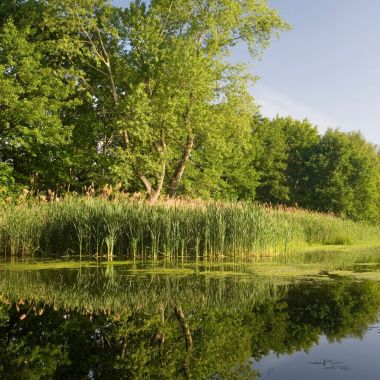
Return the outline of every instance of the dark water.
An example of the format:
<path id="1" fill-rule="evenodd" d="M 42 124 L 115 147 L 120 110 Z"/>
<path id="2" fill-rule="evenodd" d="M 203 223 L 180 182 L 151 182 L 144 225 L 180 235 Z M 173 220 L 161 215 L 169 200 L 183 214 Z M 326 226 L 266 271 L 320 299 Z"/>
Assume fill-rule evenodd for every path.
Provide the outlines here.
<path id="1" fill-rule="evenodd" d="M 377 282 L 334 276 L 303 276 L 293 277 L 259 276 L 253 269 L 255 265 L 228 263 L 218 264 L 131 262 L 117 263 L 44 262 L 0 264 L 0 379 L 230 379 L 380 379 L 380 327 L 377 323 L 380 307 L 380 287 Z"/>

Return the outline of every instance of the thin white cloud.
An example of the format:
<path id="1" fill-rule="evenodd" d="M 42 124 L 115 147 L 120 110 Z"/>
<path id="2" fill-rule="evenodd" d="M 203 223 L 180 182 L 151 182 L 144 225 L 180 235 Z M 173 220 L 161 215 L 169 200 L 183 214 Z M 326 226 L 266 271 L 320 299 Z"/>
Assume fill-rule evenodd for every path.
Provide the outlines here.
<path id="1" fill-rule="evenodd" d="M 253 92 L 257 103 L 260 107 L 263 115 L 269 117 L 275 117 L 276 115 L 285 116 L 290 116 L 296 119 L 302 120 L 306 118 L 312 123 L 317 126 L 321 132 L 325 131 L 328 127 L 335 128 L 339 128 L 339 123 L 333 120 L 318 110 L 302 102 L 267 87 L 257 86 Z"/>
<path id="2" fill-rule="evenodd" d="M 380 118 L 373 117 L 369 119 L 364 119 L 363 115 L 366 115 L 366 112 L 359 113 L 351 103 L 344 106 L 334 106 L 334 115 L 327 116 L 326 113 L 299 100 L 268 87 L 258 84 L 252 91 L 263 115 L 272 118 L 277 115 L 282 116 L 290 116 L 299 120 L 308 119 L 312 124 L 316 125 L 321 133 L 325 132 L 327 128 L 337 128 L 347 132 L 360 130 L 367 140 L 373 143 L 380 145 L 380 134 L 378 126 Z M 370 108 L 372 110 L 376 108 L 371 102 Z M 338 116 L 339 123 L 334 118 Z M 376 102 L 376 99 L 372 99 L 372 102 Z"/>

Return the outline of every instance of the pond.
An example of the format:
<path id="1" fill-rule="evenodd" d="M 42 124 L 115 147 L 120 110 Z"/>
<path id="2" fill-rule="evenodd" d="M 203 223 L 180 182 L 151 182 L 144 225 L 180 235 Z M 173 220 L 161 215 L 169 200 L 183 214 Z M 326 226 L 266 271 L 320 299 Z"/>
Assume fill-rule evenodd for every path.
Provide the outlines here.
<path id="1" fill-rule="evenodd" d="M 377 323 L 380 308 L 379 249 L 368 252 L 311 252 L 294 257 L 264 258 L 246 262 L 142 261 L 103 261 L 99 258 L 48 260 L 34 259 L 0 262 L 0 378 L 9 379 L 246 379 L 379 379 L 380 361 L 376 359 L 380 348 L 380 327 Z"/>

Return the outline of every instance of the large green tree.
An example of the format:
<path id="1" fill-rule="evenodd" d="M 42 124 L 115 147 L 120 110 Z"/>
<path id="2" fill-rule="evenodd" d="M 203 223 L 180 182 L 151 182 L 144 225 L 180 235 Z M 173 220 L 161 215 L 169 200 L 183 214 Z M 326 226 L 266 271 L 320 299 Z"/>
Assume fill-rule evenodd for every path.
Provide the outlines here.
<path id="1" fill-rule="evenodd" d="M 85 40 L 90 51 L 90 55 L 84 66 L 85 78 L 91 96 L 87 98 L 88 110 L 95 110 L 92 123 L 99 132 L 92 148 L 103 154 L 106 163 L 103 167 L 110 167 L 113 180 L 119 179 L 128 185 L 138 179 L 151 201 L 156 200 L 164 188 L 171 196 L 176 194 L 188 162 L 198 149 L 208 156 L 205 147 L 232 150 L 227 139 L 231 134 L 221 117 L 221 113 L 230 118 L 235 113 L 236 97 L 246 104 L 247 94 L 245 90 L 250 80 L 243 67 L 232 64 L 226 59 L 232 47 L 239 43 L 246 43 L 253 55 L 262 51 L 268 44 L 272 35 L 288 27 L 264 1 L 234 1 L 218 0 L 205 2 L 196 0 L 171 1 L 157 0 L 148 4 L 134 0 L 127 9 L 118 10 L 100 1 L 82 2 L 65 2 L 66 13 Z M 237 122 L 244 123 L 244 117 Z M 241 130 L 249 130 L 245 125 Z M 229 128 L 238 128 L 236 124 Z"/>
<path id="2" fill-rule="evenodd" d="M 272 36 L 289 27 L 265 1 L 197 0 L 155 0 L 150 2 L 132 1 L 126 9 L 118 9 L 106 0 L 72 0 L 20 1 L 14 0 L 2 5 L 0 41 L 1 87 L 0 99 L 1 161 L 13 169 L 18 182 L 37 188 L 62 187 L 74 190 L 92 182 L 98 187 L 108 183 L 120 183 L 132 190 L 144 189 L 150 199 L 155 202 L 163 190 L 173 197 L 177 192 L 189 161 L 193 161 L 193 180 L 203 177 L 209 188 L 214 178 L 220 185 L 205 191 L 211 194 L 225 194 L 237 178 L 241 185 L 237 197 L 249 193 L 233 153 L 236 146 L 240 158 L 249 150 L 248 146 L 240 148 L 240 142 L 249 140 L 249 116 L 255 108 L 246 90 L 251 80 L 244 66 L 230 63 L 228 56 L 235 44 L 246 44 L 253 57 L 259 55 L 268 45 Z"/>
<path id="3" fill-rule="evenodd" d="M 306 164 L 314 148 L 319 142 L 320 138 L 316 127 L 306 120 L 301 121 L 295 120 L 290 117 L 277 117 L 272 120 L 258 116 L 253 119 L 253 132 L 255 151 L 255 157 L 253 164 L 257 171 L 259 176 L 259 182 L 257 190 L 257 199 L 263 202 L 269 202 L 277 204 L 299 205 L 303 207 L 308 207 L 309 193 L 309 170 Z"/>
<path id="4" fill-rule="evenodd" d="M 198 133 L 194 150 L 179 190 L 183 194 L 197 197 L 234 200 L 239 199 L 254 199 L 258 180 L 257 172 L 252 164 L 255 156 L 255 152 L 251 130 L 251 119 L 257 110 L 245 87 L 235 83 L 233 84 L 239 88 L 233 88 L 228 92 L 226 101 L 213 105 L 213 111 L 212 130 L 206 128 Z"/>
<path id="5" fill-rule="evenodd" d="M 65 149 L 70 139 L 72 126 L 65 124 L 62 119 L 62 114 L 65 110 L 75 106 L 77 102 L 74 96 L 76 85 L 72 70 L 55 61 L 55 53 L 50 51 L 52 41 L 47 38 L 36 37 L 38 33 L 32 25 L 16 26 L 11 18 L 1 26 L 0 37 L 0 160 L 14 168 L 16 179 L 26 185 L 34 187 L 41 185 L 54 186 L 59 177 L 65 157 Z"/>
<path id="6" fill-rule="evenodd" d="M 12 169 L 17 183 L 36 190 L 59 187 L 65 180 L 69 171 L 69 148 L 71 141 L 73 125 L 66 119 L 66 115 L 78 106 L 82 101 L 80 94 L 82 90 L 79 80 L 80 72 L 74 63 L 81 55 L 79 36 L 73 34 L 60 9 L 45 1 L 19 1 L 15 0 L 1 3 L 0 33 L 0 161 Z"/>
<path id="7" fill-rule="evenodd" d="M 338 130 L 328 130 L 322 138 L 320 143 L 316 147 L 307 164 L 310 174 L 310 195 L 308 204 L 310 208 L 328 212 L 332 211 L 338 215 L 351 218 L 355 220 L 362 220 L 377 221 L 379 214 L 379 168 L 377 152 L 374 146 L 366 141 L 359 132 L 344 133 Z"/>

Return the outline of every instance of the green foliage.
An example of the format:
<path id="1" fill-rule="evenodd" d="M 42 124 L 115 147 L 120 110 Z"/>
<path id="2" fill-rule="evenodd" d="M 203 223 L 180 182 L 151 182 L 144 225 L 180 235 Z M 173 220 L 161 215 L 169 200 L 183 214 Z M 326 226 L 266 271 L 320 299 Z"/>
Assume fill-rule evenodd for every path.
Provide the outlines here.
<path id="1" fill-rule="evenodd" d="M 308 207 L 325 211 L 332 211 L 338 215 L 345 216 L 357 220 L 378 221 L 379 213 L 379 166 L 377 154 L 374 146 L 366 142 L 359 133 L 346 133 L 330 130 L 322 138 L 320 143 L 316 146 L 307 163 L 310 174 L 310 179 L 309 183 L 311 196 L 308 201 Z"/>
<path id="2" fill-rule="evenodd" d="M 255 193 L 238 172 L 238 157 L 232 162 L 233 150 L 243 136 L 235 138 L 233 132 L 245 117 L 237 118 L 236 104 L 246 104 L 246 89 L 251 79 L 244 66 L 231 64 L 225 58 L 238 42 L 245 43 L 254 57 L 267 47 L 272 36 L 289 27 L 265 2 L 256 0 L 243 1 L 217 0 L 205 4 L 194 0 L 169 1 L 163 0 L 152 1 L 149 5 L 133 0 L 126 9 L 115 8 L 106 0 L 37 2 L 28 0 L 10 2 L 2 7 L 0 39 L 1 59 L 0 126 L 3 130 L 0 145 L 1 159 L 14 165 L 16 181 L 39 190 L 49 188 L 78 190 L 92 182 L 101 187 L 107 183 L 118 184 L 133 190 L 144 189 L 152 200 L 156 200 L 162 191 L 176 194 L 189 159 L 194 155 L 203 170 L 189 176 L 194 183 L 201 176 L 206 187 L 203 196 L 225 197 L 232 188 L 228 183 L 237 179 L 241 187 L 229 198 L 238 198 Z M 231 160 L 230 167 L 221 167 L 221 161 Z M 222 114 L 233 123 L 233 128 L 222 118 Z M 246 119 L 243 132 L 248 136 Z M 251 149 L 245 146 L 241 155 Z M 193 193 L 200 193 L 200 186 Z"/>
<path id="3" fill-rule="evenodd" d="M 272 120 L 256 117 L 253 121 L 253 132 L 255 140 L 256 158 L 253 163 L 259 175 L 259 182 L 257 190 L 257 199 L 261 201 L 275 203 L 295 205 L 306 207 L 305 200 L 308 196 L 310 190 L 308 181 L 310 174 L 306 164 L 313 148 L 320 140 L 316 127 L 310 124 L 307 120 L 301 121 L 294 120 L 289 117 L 285 118 L 277 117 Z"/>
<path id="4" fill-rule="evenodd" d="M 13 175 L 13 168 L 8 164 L 1 162 L 0 163 L 0 198 L 1 198 L 5 197 L 11 193 L 14 187 L 15 183 Z"/>
<path id="5" fill-rule="evenodd" d="M 231 200 L 254 200 L 258 179 L 258 175 L 252 164 L 255 154 L 251 129 L 251 120 L 256 109 L 243 84 L 237 89 L 232 88 L 228 90 L 228 99 L 214 106 L 213 115 L 213 133 L 207 130 L 202 131 L 198 136 L 195 149 L 184 177 L 182 184 L 179 189 L 181 193 L 195 197 Z"/>
<path id="6" fill-rule="evenodd" d="M 253 164 L 259 176 L 258 185 L 256 191 L 257 199 L 263 202 L 297 205 L 308 209 L 326 212 L 332 212 L 339 216 L 375 223 L 379 221 L 379 181 L 380 177 L 379 160 L 376 147 L 369 143 L 357 132 L 345 133 L 338 130 L 328 130 L 323 136 L 319 136 L 317 130 L 306 120 L 301 122 L 287 118 L 276 118 L 272 120 L 256 117 L 253 121 L 256 157 Z"/>
<path id="7" fill-rule="evenodd" d="M 379 222 L 380 161 L 375 147 L 365 141 L 360 134 L 329 131 L 323 136 L 319 136 L 316 128 L 308 122 L 279 117 L 270 120 L 260 116 L 256 105 L 248 90 L 256 79 L 249 71 L 247 63 L 236 63 L 228 58 L 236 45 L 245 45 L 254 60 L 267 48 L 272 38 L 290 28 L 264 0 L 177 0 L 131 1 L 126 8 L 116 8 L 107 0 L 57 1 L 13 0 L 0 3 L 0 197 L 6 197 L 24 187 L 37 194 L 50 189 L 57 193 L 98 191 L 109 185 L 128 192 L 144 192 L 153 203 L 163 194 L 227 200 L 244 200 L 308 208 L 362 221 Z"/>
<path id="8" fill-rule="evenodd" d="M 73 71 L 69 68 L 63 66 L 53 60 L 55 52 L 51 53 L 49 47 L 52 41 L 46 36 L 42 37 L 37 30 L 28 23 L 19 27 L 10 19 L 0 26 L 0 128 L 1 135 L 0 142 L 0 159 L 13 167 L 15 179 L 27 186 L 40 187 L 53 186 L 57 181 L 65 155 L 64 149 L 70 140 L 71 132 L 71 127 L 63 122 L 61 116 L 65 109 L 75 106 L 77 102 L 72 96 L 75 90 L 76 82 Z"/>
<path id="9" fill-rule="evenodd" d="M 260 179 L 257 190 L 257 199 L 263 202 L 278 203 L 286 203 L 289 199 L 289 189 L 287 185 L 286 171 L 287 167 L 288 152 L 285 137 L 285 133 L 281 119 L 276 119 L 273 121 L 266 119 L 255 118 L 253 125 L 253 133 L 256 140 L 256 158 L 253 163 L 260 177 Z"/>

